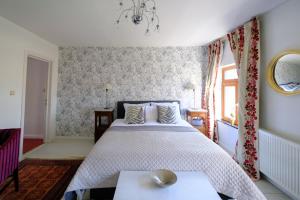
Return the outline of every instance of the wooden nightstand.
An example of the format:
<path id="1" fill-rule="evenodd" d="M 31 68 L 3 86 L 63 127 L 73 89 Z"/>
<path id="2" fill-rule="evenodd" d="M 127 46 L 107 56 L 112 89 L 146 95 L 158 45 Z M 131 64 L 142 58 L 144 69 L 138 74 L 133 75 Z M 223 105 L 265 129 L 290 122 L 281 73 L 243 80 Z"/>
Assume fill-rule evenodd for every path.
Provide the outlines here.
<path id="1" fill-rule="evenodd" d="M 96 108 L 95 111 L 95 129 L 94 138 L 95 144 L 97 141 L 103 134 L 106 130 L 108 128 L 109 128 L 113 120 L 113 115 L 114 109 L 112 108 L 107 109 L 103 108 Z"/>
<path id="2" fill-rule="evenodd" d="M 191 109 L 187 109 L 187 119 L 189 123 L 193 125 L 193 127 L 198 129 L 200 131 L 205 135 L 207 136 L 207 111 L 205 110 L 199 110 Z M 198 126 L 192 124 L 192 120 L 195 119 L 202 119 L 203 121 L 202 125 Z"/>

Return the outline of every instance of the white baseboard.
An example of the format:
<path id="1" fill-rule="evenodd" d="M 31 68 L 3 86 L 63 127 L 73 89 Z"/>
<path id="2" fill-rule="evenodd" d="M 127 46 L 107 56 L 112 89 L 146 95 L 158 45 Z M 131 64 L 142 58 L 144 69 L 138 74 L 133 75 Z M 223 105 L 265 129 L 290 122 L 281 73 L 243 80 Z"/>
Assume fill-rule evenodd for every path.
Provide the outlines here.
<path id="1" fill-rule="evenodd" d="M 55 136 L 53 140 L 58 140 L 56 139 L 61 140 L 89 140 L 93 141 L 94 139 L 94 137 L 77 136 Z"/>

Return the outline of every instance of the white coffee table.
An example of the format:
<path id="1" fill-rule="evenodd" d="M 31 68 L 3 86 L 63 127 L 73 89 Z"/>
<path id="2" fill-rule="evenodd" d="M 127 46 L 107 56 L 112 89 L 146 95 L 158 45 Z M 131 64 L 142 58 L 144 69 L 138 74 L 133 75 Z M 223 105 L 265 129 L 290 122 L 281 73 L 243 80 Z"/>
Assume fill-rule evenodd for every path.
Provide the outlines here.
<path id="1" fill-rule="evenodd" d="M 177 176 L 177 181 L 174 185 L 164 188 L 159 187 L 154 184 L 151 179 L 151 172 L 147 171 L 121 171 L 118 181 L 114 197 L 114 200 L 179 200 L 221 200 L 218 194 L 212 186 L 209 181 L 206 175 L 202 172 L 175 172 Z"/>

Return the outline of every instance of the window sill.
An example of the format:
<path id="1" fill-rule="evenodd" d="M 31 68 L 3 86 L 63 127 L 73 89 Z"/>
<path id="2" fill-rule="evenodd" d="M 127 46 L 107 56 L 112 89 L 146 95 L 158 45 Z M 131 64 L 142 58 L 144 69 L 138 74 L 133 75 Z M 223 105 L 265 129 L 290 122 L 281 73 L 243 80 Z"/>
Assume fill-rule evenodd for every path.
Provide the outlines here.
<path id="1" fill-rule="evenodd" d="M 217 121 L 229 126 L 234 127 L 232 128 L 238 129 L 238 126 L 237 125 L 233 125 L 230 123 L 226 121 L 222 120 L 217 120 Z"/>

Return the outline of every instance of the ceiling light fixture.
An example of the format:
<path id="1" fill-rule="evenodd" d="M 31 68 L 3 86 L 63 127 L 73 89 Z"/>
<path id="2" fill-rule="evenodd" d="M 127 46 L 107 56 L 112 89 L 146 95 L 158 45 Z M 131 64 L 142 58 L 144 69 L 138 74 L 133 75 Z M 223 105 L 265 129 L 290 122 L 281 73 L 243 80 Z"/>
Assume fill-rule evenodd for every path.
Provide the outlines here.
<path id="1" fill-rule="evenodd" d="M 123 0 L 119 0 L 119 4 L 121 8 L 121 12 L 116 22 L 118 25 L 123 17 L 126 19 L 131 19 L 131 20 L 135 25 L 139 25 L 140 24 L 144 21 L 146 21 L 147 25 L 147 27 L 145 33 L 147 34 L 151 31 L 149 30 L 158 31 L 160 27 L 158 15 L 156 13 L 157 9 L 155 0 L 131 0 L 130 6 L 125 8 L 124 7 Z"/>

